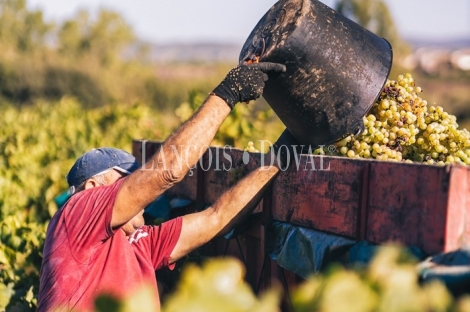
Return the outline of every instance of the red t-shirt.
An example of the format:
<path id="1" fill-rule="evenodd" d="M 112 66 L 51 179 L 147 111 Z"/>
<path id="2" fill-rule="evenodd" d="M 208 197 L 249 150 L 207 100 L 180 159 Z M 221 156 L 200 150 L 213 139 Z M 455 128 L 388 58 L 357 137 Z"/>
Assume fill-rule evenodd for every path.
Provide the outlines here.
<path id="1" fill-rule="evenodd" d="M 113 230 L 110 225 L 113 205 L 117 192 L 125 179 L 120 179 L 116 183 L 83 191 L 73 196 L 62 209 L 55 214 L 48 227 L 44 249 L 40 280 L 38 311 L 48 311 L 59 306 L 65 310 L 93 311 L 95 296 L 103 292 L 121 298 L 146 284 L 152 285 L 158 301 L 158 292 L 155 274 L 155 270 L 168 265 L 169 257 L 180 236 L 182 219 L 178 217 L 159 226 L 145 226 L 136 231 L 128 240 L 121 229 Z"/>

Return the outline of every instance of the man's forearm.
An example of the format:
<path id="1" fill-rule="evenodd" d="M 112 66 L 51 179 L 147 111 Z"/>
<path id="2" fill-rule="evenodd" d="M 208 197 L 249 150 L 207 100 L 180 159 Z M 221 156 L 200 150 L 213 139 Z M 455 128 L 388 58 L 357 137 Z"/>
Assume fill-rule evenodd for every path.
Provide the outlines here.
<path id="1" fill-rule="evenodd" d="M 250 173 L 222 195 L 219 199 L 208 208 L 203 211 L 183 216 L 183 225 L 179 240 L 172 253 L 171 259 L 172 263 L 186 254 L 206 243 L 216 236 L 224 234 L 249 214 L 250 214 L 260 201 L 265 191 L 269 184 L 279 172 L 279 168 L 275 166 L 258 168 Z"/>
<path id="2" fill-rule="evenodd" d="M 172 178 L 178 181 L 184 177 L 191 167 L 193 167 L 207 149 L 214 137 L 218 129 L 231 110 L 227 103 L 219 97 L 210 95 L 194 115 L 181 126 L 171 135 L 167 138 L 158 152 L 148 164 L 156 169 L 169 170 Z"/>
<path id="3" fill-rule="evenodd" d="M 139 170 L 130 175 L 124 183 L 119 192 L 114 207 L 111 225 L 114 227 L 123 224 L 148 205 L 167 189 L 177 182 L 181 180 L 202 155 L 209 145 L 219 127 L 231 110 L 225 101 L 216 96 L 209 96 L 197 112 L 163 143 L 158 152 Z"/>
<path id="4" fill-rule="evenodd" d="M 234 186 L 222 195 L 209 209 L 213 209 L 219 223 L 220 229 L 215 235 L 225 234 L 228 231 L 237 223 L 251 213 L 262 198 L 269 183 L 281 170 L 276 166 L 258 168 L 251 172 Z"/>

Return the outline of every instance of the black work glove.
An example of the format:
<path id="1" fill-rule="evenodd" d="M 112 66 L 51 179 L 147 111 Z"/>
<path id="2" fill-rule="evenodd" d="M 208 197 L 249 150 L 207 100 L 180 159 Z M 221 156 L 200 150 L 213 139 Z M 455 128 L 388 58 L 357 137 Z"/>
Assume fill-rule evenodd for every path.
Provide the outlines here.
<path id="1" fill-rule="evenodd" d="M 290 165 L 296 161 L 295 158 L 298 158 L 303 153 L 308 151 L 308 146 L 303 145 L 298 142 L 290 132 L 287 127 L 273 145 L 271 150 L 276 158 L 276 162 L 280 169 L 285 170 L 290 167 Z"/>
<path id="2" fill-rule="evenodd" d="M 260 63 L 246 64 L 239 65 L 231 70 L 230 71 L 222 82 L 213 90 L 212 94 L 214 94 L 225 100 L 232 110 L 236 103 L 241 102 L 248 102 L 257 99 L 262 95 L 265 83 L 268 79 L 268 73 L 277 72 L 285 72 L 286 68 L 284 64 L 264 62 Z"/>

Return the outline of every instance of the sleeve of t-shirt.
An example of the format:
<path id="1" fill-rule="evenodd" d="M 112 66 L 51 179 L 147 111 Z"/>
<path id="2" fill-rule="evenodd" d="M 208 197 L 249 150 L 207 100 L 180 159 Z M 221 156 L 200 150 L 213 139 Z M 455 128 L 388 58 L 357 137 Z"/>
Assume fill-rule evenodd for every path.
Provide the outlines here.
<path id="1" fill-rule="evenodd" d="M 182 226 L 182 217 L 178 217 L 167 221 L 158 226 L 144 226 L 143 230 L 148 233 L 150 239 L 146 240 L 140 240 L 144 245 L 139 248 L 145 248 L 150 254 L 153 266 L 157 269 L 164 267 L 174 268 L 174 263 L 169 265 L 170 256 L 179 239 Z"/>
<path id="2" fill-rule="evenodd" d="M 102 186 L 83 191 L 72 197 L 64 208 L 64 221 L 72 252 L 77 261 L 84 261 L 89 258 L 90 254 L 94 248 L 110 237 L 114 233 L 111 227 L 111 220 L 113 207 L 117 193 L 125 178 L 123 178 L 108 186 Z"/>

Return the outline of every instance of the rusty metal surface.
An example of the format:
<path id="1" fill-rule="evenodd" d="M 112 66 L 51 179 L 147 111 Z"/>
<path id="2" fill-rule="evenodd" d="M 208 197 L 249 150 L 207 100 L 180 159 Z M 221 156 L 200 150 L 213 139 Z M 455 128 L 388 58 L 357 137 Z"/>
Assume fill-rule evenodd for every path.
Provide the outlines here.
<path id="1" fill-rule="evenodd" d="M 368 223 L 366 238 L 371 241 L 378 242 L 396 241 L 408 246 L 418 246 L 428 254 L 451 251 L 463 246 L 468 239 L 467 213 L 468 187 L 467 183 L 468 168 L 461 166 L 440 167 L 420 165 L 405 165 L 389 163 L 373 163 L 371 170 Z"/>
<path id="2" fill-rule="evenodd" d="M 419 247 L 428 254 L 452 250 L 469 243 L 470 237 L 470 191 L 470 172 L 468 168 L 456 165 L 445 167 L 363 160 L 335 157 L 303 155 L 298 165 L 298 169 L 294 166 L 285 172 L 281 172 L 273 182 L 270 190 L 254 212 L 264 212 L 264 217 L 305 227 L 358 239 L 363 239 L 376 243 L 395 241 L 406 245 Z M 170 195 L 183 197 L 204 202 L 205 206 L 212 203 L 238 180 L 233 176 L 241 170 L 245 174 L 261 165 L 261 153 L 248 153 L 235 149 L 227 150 L 211 147 L 206 153 L 193 175 L 185 177 L 183 181 L 169 190 Z M 133 145 L 133 153 L 138 159 L 142 159 L 142 141 L 135 141 Z M 146 142 L 145 149 L 149 156 L 157 150 L 160 142 Z"/>
<path id="3" fill-rule="evenodd" d="M 398 242 L 404 245 L 417 247 L 429 255 L 454 250 L 469 242 L 470 236 L 470 186 L 470 170 L 466 167 L 453 165 L 447 167 L 362 160 L 334 157 L 303 155 L 299 163 L 299 167 L 280 173 L 255 210 L 262 217 L 240 234 L 228 240 L 223 237 L 216 238 L 202 248 L 206 256 L 234 256 L 245 262 L 247 271 L 246 279 L 256 293 L 280 284 L 284 291 L 281 311 L 290 311 L 290 291 L 303 280 L 293 273 L 283 269 L 266 254 L 265 245 L 266 239 L 265 224 L 272 219 L 305 227 L 358 239 L 364 239 L 375 243 Z M 235 183 L 231 178 L 233 171 L 219 170 L 224 163 L 228 169 L 231 160 L 231 169 L 237 169 L 243 162 L 244 152 L 234 149 L 227 151 L 211 147 L 203 158 L 197 173 L 204 177 L 186 177 L 181 183 L 169 190 L 176 196 L 202 200 L 208 205 Z M 246 173 L 259 166 L 262 154 L 250 152 L 244 169 Z M 145 148 L 148 158 L 159 149 L 161 142 L 145 142 Z M 133 141 L 133 155 L 142 160 L 142 141 Z"/>
<path id="4" fill-rule="evenodd" d="M 433 166 L 373 162 L 371 166 L 368 205 L 368 222 L 366 239 L 375 242 L 384 243 L 390 241 L 399 242 L 406 245 L 419 247 L 429 254 L 443 251 L 446 243 L 447 210 L 453 208 L 447 206 L 449 193 L 449 180 L 450 176 L 446 168 Z"/>

